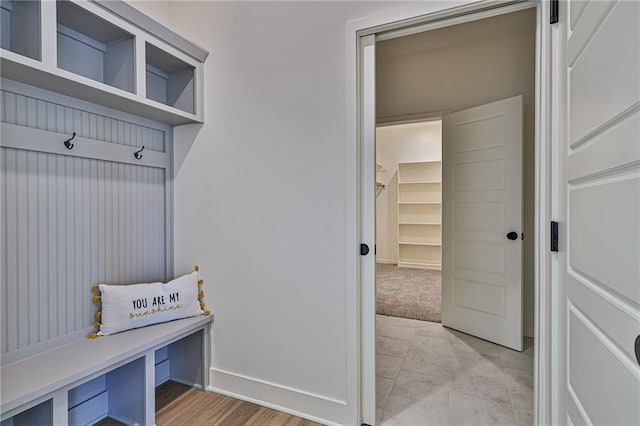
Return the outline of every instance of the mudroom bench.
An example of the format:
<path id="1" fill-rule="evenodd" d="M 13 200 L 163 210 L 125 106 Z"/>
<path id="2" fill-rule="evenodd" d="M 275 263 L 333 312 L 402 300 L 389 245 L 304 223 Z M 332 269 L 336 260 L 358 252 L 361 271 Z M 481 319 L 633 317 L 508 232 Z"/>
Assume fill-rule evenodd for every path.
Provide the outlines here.
<path id="1" fill-rule="evenodd" d="M 145 327 L 95 339 L 84 339 L 2 366 L 0 370 L 1 390 L 1 426 L 11 426 L 15 424 L 54 425 L 83 425 L 92 424 L 106 417 L 128 424 L 155 425 L 155 387 L 169 380 L 200 388 L 206 388 L 208 379 L 207 372 L 209 340 L 209 329 L 213 321 L 213 315 L 182 319 Z"/>

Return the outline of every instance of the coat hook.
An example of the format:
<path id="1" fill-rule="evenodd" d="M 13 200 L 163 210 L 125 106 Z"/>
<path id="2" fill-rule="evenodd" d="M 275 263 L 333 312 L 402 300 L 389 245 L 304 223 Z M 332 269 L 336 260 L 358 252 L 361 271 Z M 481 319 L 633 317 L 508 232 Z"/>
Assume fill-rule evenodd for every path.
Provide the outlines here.
<path id="1" fill-rule="evenodd" d="M 74 146 L 74 144 L 70 142 L 75 138 L 76 134 L 74 131 L 72 137 L 65 141 L 64 144 L 67 149 L 71 150 Z"/>
<path id="2" fill-rule="evenodd" d="M 141 154 L 145 147 L 146 146 L 142 146 L 142 148 L 134 153 L 134 157 L 138 160 L 142 159 L 143 155 Z"/>

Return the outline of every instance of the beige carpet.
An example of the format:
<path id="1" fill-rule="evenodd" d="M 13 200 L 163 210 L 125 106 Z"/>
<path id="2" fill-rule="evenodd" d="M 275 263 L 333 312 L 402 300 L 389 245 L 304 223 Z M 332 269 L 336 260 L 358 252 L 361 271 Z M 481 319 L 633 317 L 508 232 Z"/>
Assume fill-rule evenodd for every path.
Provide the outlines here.
<path id="1" fill-rule="evenodd" d="M 395 265 L 378 264 L 376 269 L 377 293 L 377 314 L 435 322 L 441 322 L 441 275 L 440 271 L 407 268 L 399 268 Z"/>

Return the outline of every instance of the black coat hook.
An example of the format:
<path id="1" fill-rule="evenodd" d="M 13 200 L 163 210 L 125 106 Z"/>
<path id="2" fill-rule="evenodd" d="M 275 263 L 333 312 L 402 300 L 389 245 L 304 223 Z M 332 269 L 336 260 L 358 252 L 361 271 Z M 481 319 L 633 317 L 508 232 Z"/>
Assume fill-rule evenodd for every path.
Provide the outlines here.
<path id="1" fill-rule="evenodd" d="M 76 134 L 74 131 L 72 137 L 65 141 L 64 144 L 65 147 L 70 150 L 73 149 L 74 145 L 74 144 L 70 142 L 75 138 Z"/>
<path id="2" fill-rule="evenodd" d="M 134 157 L 138 160 L 142 159 L 143 155 L 141 154 L 145 147 L 146 146 L 142 146 L 142 148 L 138 151 L 134 152 Z"/>

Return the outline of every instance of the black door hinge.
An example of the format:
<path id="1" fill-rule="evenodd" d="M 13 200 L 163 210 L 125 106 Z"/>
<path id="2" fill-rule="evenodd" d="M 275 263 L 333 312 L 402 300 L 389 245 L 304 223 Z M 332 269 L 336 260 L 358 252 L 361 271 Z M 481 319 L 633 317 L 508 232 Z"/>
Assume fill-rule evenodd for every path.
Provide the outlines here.
<path id="1" fill-rule="evenodd" d="M 559 22 L 559 0 L 551 0 L 550 3 L 550 24 L 554 24 Z"/>
<path id="2" fill-rule="evenodd" d="M 551 220 L 550 237 L 550 250 L 553 252 L 558 252 L 558 222 L 552 221 Z"/>

